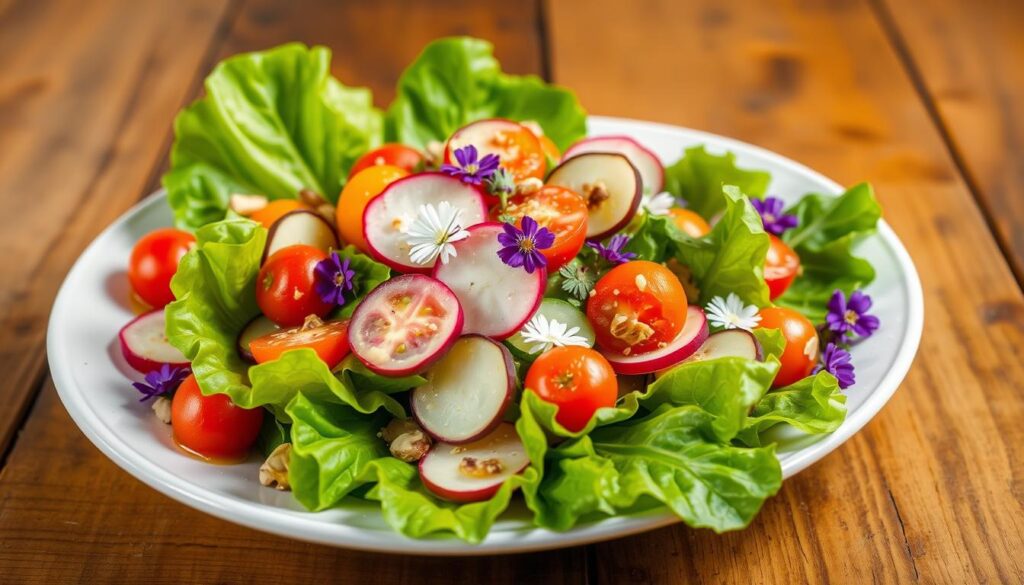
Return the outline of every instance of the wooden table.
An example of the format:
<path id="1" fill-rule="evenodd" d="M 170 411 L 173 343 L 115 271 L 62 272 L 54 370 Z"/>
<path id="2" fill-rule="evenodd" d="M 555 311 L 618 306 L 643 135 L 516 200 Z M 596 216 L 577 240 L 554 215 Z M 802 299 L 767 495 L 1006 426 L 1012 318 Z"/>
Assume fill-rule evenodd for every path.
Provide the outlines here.
<path id="1" fill-rule="evenodd" d="M 270 0 L 60 1 L 0 0 L 0 395 L 0 583 L 373 582 L 562 583 L 799 582 L 1024 582 L 1024 298 L 1024 36 L 1024 3 L 958 0 L 529 1 L 455 1 L 277 2 Z M 662 121 L 738 137 L 806 163 L 843 183 L 873 181 L 890 222 L 918 264 L 926 296 L 926 331 L 915 365 L 894 399 L 873 422 L 836 452 L 787 483 L 748 530 L 721 536 L 677 526 L 622 540 L 542 554 L 454 560 L 364 554 L 291 541 L 228 524 L 175 503 L 116 468 L 78 432 L 56 397 L 45 363 L 44 332 L 52 299 L 67 269 L 89 241 L 132 203 L 156 188 L 166 161 L 174 113 L 199 93 L 203 77 L 221 57 L 294 39 L 334 48 L 334 74 L 346 83 L 371 87 L 380 105 L 390 102 L 397 74 L 428 40 L 453 33 L 490 38 L 507 71 L 536 73 L 574 89 L 590 112 Z"/>

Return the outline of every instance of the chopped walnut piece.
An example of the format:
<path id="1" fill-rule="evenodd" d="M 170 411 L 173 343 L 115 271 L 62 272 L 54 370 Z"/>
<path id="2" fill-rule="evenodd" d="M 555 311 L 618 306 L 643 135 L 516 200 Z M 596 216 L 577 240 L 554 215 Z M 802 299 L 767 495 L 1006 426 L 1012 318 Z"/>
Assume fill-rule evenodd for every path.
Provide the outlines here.
<path id="1" fill-rule="evenodd" d="M 610 198 L 606 185 L 602 182 L 598 182 L 593 184 L 585 183 L 582 186 L 582 194 L 587 201 L 588 209 L 592 210 L 600 206 L 602 203 Z"/>
<path id="2" fill-rule="evenodd" d="M 151 407 L 158 419 L 165 424 L 171 424 L 171 400 L 165 396 L 158 396 L 152 403 Z"/>
<path id="3" fill-rule="evenodd" d="M 501 473 L 504 469 L 503 465 L 497 458 L 492 458 L 481 461 L 472 457 L 464 457 L 459 464 L 459 472 L 469 477 L 475 477 L 480 478 L 493 476 Z"/>
<path id="4" fill-rule="evenodd" d="M 642 342 L 648 339 L 654 332 L 652 327 L 638 320 L 634 317 L 630 317 L 621 313 L 617 313 L 613 318 L 608 329 L 612 336 L 625 342 L 631 346 Z"/>
<path id="5" fill-rule="evenodd" d="M 334 225 L 336 214 L 336 208 L 322 196 L 309 188 L 300 190 L 298 199 L 304 204 L 310 207 L 318 214 L 327 219 L 330 224 Z"/>
<path id="6" fill-rule="evenodd" d="M 268 203 L 267 197 L 261 195 L 243 194 L 231 194 L 229 198 L 229 208 L 236 213 L 243 216 L 248 216 L 264 208 Z"/>
<path id="7" fill-rule="evenodd" d="M 290 455 L 292 447 L 291 443 L 283 443 L 273 450 L 259 469 L 259 480 L 261 485 L 275 488 L 282 491 L 290 490 L 290 485 L 288 479 L 288 472 L 290 461 Z"/>
<path id="8" fill-rule="evenodd" d="M 412 419 L 396 419 L 391 420 L 388 425 L 381 430 L 379 436 L 388 443 L 391 454 L 395 457 L 406 462 L 415 462 L 422 458 L 430 448 L 431 442 L 429 438 Z"/>

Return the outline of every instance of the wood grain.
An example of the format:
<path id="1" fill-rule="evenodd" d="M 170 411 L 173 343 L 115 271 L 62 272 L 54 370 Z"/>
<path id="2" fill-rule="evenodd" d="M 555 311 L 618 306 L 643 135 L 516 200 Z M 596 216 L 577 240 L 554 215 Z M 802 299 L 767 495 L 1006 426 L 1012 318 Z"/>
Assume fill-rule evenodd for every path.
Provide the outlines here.
<path id="1" fill-rule="evenodd" d="M 731 135 L 776 150 L 848 184 L 865 179 L 875 183 L 888 220 L 907 245 L 922 276 L 926 298 L 926 331 L 914 368 L 896 396 L 876 420 L 841 449 L 787 483 L 748 531 L 724 535 L 678 528 L 598 546 L 598 582 L 825 582 L 830 581 L 1021 582 L 1024 566 L 1017 552 L 1023 545 L 1022 481 L 1024 408 L 1019 391 L 1024 379 L 1019 347 L 1024 340 L 1024 303 L 1019 289 L 966 186 L 873 9 L 865 1 L 765 1 L 680 3 L 651 1 L 624 3 L 608 1 L 586 3 L 553 1 L 548 4 L 553 80 L 575 89 L 591 112 L 660 120 Z"/>
<path id="2" fill-rule="evenodd" d="M 1018 280 L 1024 286 L 1024 186 L 1024 36 L 1024 3 L 1007 0 L 972 2 L 965 0 L 878 0 L 879 15 L 887 24 L 895 42 L 903 53 L 919 89 L 934 106 L 934 114 L 942 125 L 956 160 L 962 168 L 995 229 L 996 235 L 1010 259 Z"/>
<path id="3" fill-rule="evenodd" d="M 0 389 L 0 455 L 4 452 L 43 376 L 45 327 L 53 299 L 66 271 L 87 243 L 114 218 L 143 195 L 155 165 L 162 156 L 167 127 L 191 90 L 226 4 L 224 0 L 146 3 L 115 0 L 88 2 L 11 2 L 0 8 L 0 154 L 0 233 L 4 233 L 0 263 L 0 365 L 5 380 Z"/>

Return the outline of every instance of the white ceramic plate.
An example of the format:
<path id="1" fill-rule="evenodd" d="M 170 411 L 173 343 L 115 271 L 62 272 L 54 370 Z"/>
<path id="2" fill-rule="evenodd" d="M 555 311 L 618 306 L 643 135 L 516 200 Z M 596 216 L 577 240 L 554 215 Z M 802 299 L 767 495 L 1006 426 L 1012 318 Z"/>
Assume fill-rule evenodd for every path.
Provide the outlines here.
<path id="1" fill-rule="evenodd" d="M 122 360 L 116 338 L 117 332 L 133 315 L 126 305 L 128 286 L 125 271 L 134 242 L 150 230 L 171 224 L 171 214 L 162 191 L 139 203 L 106 229 L 81 255 L 61 287 L 50 318 L 47 349 L 53 378 L 66 408 L 87 437 L 120 467 L 159 491 L 199 510 L 249 527 L 302 540 L 373 551 L 444 555 L 466 555 L 521 552 L 577 545 L 642 532 L 679 521 L 664 509 L 585 524 L 563 534 L 533 527 L 522 504 L 503 515 L 484 542 L 474 546 L 452 538 L 409 540 L 389 529 L 373 503 L 349 500 L 342 507 L 318 513 L 307 512 L 288 494 L 260 486 L 257 479 L 258 457 L 234 466 L 211 466 L 183 454 L 171 443 L 169 427 L 158 422 L 146 404 L 139 403 L 126 375 L 139 379 Z M 883 325 L 876 335 L 853 349 L 858 384 L 848 391 L 848 418 L 834 434 L 823 436 L 804 436 L 788 428 L 778 434 L 778 455 L 787 479 L 826 455 L 862 428 L 885 404 L 900 384 L 912 362 L 922 332 L 923 306 L 921 286 L 912 261 L 894 232 L 882 221 L 877 236 L 863 243 L 857 252 L 873 262 L 879 277 L 868 289 Z M 770 171 L 773 177 L 770 193 L 792 200 L 807 192 L 839 194 L 842 187 L 825 177 L 783 157 L 745 143 L 689 129 L 619 119 L 591 117 L 591 135 L 624 134 L 636 138 L 669 163 L 677 159 L 684 147 L 702 143 L 714 152 L 733 150 L 742 166 Z"/>

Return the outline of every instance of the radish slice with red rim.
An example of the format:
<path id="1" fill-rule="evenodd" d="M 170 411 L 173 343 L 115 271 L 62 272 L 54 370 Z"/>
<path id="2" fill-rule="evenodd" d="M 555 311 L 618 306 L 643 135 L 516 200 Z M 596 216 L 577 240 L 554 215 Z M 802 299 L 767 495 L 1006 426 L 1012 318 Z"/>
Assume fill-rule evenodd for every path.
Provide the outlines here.
<path id="1" fill-rule="evenodd" d="M 644 191 L 650 194 L 660 193 L 664 187 L 664 167 L 658 156 L 635 140 L 627 136 L 596 136 L 582 139 L 571 146 L 563 155 L 563 160 L 588 152 L 613 152 L 622 154 L 628 158 L 638 171 L 642 179 Z"/>
<path id="2" fill-rule="evenodd" d="M 483 194 L 476 188 L 450 176 L 439 173 L 422 173 L 400 179 L 390 184 L 383 192 L 368 203 L 363 216 L 363 231 L 371 255 L 377 260 L 400 272 L 429 274 L 433 266 L 415 264 L 410 258 L 410 249 L 405 232 L 419 214 L 421 206 L 428 204 L 437 205 L 444 200 L 460 212 L 459 224 L 464 228 L 486 221 L 488 213 L 487 205 Z"/>
<path id="3" fill-rule="evenodd" d="M 687 311 L 687 318 L 683 328 L 673 341 L 660 348 L 638 355 L 625 355 L 615 352 L 602 352 L 617 374 L 629 375 L 653 373 L 677 364 L 694 354 L 707 339 L 709 334 L 708 324 L 705 315 L 699 307 L 690 305 Z"/>
<path id="4" fill-rule="evenodd" d="M 503 232 L 503 224 L 491 222 L 469 227 L 470 237 L 453 244 L 458 255 L 445 264 L 437 262 L 433 276 L 448 285 L 458 298 L 465 313 L 464 334 L 474 333 L 500 340 L 513 336 L 532 316 L 540 305 L 546 285 L 546 272 L 542 267 L 529 274 L 524 268 L 507 266 L 497 254 L 501 246 L 497 236 Z"/>
<path id="5" fill-rule="evenodd" d="M 588 152 L 564 160 L 548 177 L 547 184 L 567 188 L 583 196 L 588 203 L 587 239 L 601 239 L 617 232 L 626 226 L 636 214 L 642 198 L 643 184 L 639 173 L 626 156 L 618 153 Z"/>
<path id="6" fill-rule="evenodd" d="M 414 417 L 425 431 L 437 440 L 455 444 L 471 442 L 486 435 L 500 423 L 514 393 L 516 380 L 515 369 L 511 354 L 503 345 L 482 336 L 472 335 L 460 338 L 445 355 L 426 372 L 427 383 L 412 391 L 410 402 Z"/>
<path id="7" fill-rule="evenodd" d="M 457 339 L 463 328 L 463 311 L 456 296 L 445 284 L 425 275 L 411 274 L 396 277 L 379 285 L 364 298 L 353 312 L 349 326 L 349 342 L 352 352 L 372 371 L 385 376 L 402 376 L 422 372 L 445 353 Z"/>
<path id="8" fill-rule="evenodd" d="M 165 333 L 166 325 L 164 309 L 159 309 L 144 314 L 134 319 L 122 328 L 119 333 L 121 350 L 128 364 L 140 373 L 148 373 L 159 369 L 165 364 L 177 367 L 188 367 L 189 363 L 186 357 L 176 348 L 170 344 Z"/>
<path id="9" fill-rule="evenodd" d="M 458 502 L 469 502 L 485 500 L 493 496 L 507 479 L 523 471 L 530 463 L 527 453 L 513 425 L 509 423 L 501 423 L 496 429 L 483 438 L 470 444 L 458 445 L 442 442 L 436 444 L 419 463 L 419 475 L 425 487 L 442 498 Z"/>
<path id="10" fill-rule="evenodd" d="M 763 361 L 762 348 L 754 335 L 748 331 L 737 329 L 719 331 L 710 335 L 697 351 L 685 360 L 686 362 L 707 360 L 725 357 L 738 357 L 752 360 Z"/>

